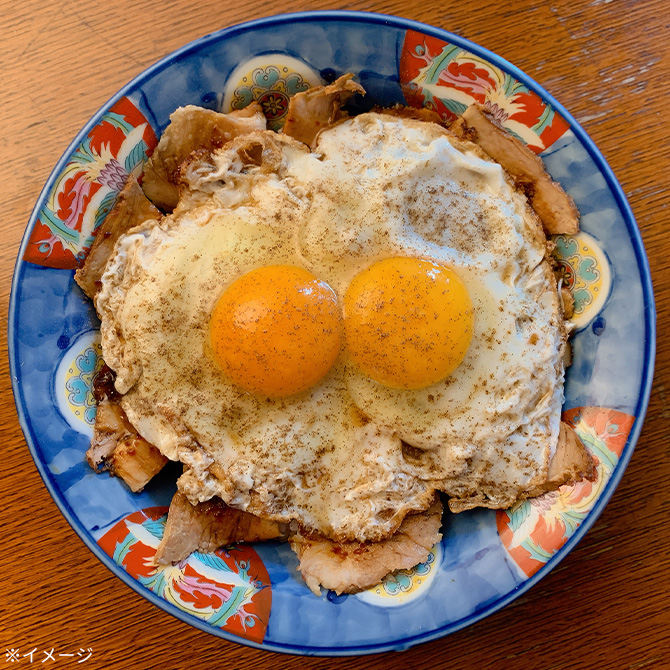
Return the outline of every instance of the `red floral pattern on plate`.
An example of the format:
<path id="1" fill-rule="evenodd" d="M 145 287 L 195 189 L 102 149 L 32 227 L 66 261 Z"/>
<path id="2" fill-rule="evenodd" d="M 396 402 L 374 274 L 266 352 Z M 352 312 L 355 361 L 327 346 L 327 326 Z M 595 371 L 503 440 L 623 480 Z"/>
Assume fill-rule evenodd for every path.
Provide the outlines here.
<path id="1" fill-rule="evenodd" d="M 634 421 L 633 416 L 611 409 L 595 407 L 583 407 L 566 411 L 563 415 L 563 420 L 573 427 L 589 451 L 595 463 L 597 474 L 595 481 L 582 481 L 572 485 L 566 485 L 536 498 L 520 502 L 507 510 L 498 511 L 496 517 L 498 533 L 505 547 L 519 568 L 529 577 L 536 573 L 571 537 L 592 509 L 615 469 L 624 447 Z"/>
<path id="2" fill-rule="evenodd" d="M 250 545 L 231 545 L 210 554 L 195 553 L 175 566 L 156 566 L 153 560 L 164 530 L 168 509 L 164 507 L 153 507 L 132 513 L 118 522 L 98 540 L 99 546 L 134 578 L 158 595 L 178 608 L 228 632 L 259 643 L 264 639 L 271 607 L 272 594 L 269 575 L 259 556 Z"/>
<path id="3" fill-rule="evenodd" d="M 464 112 L 470 104 L 477 103 L 486 107 L 507 130 L 538 153 L 549 147 L 568 130 L 569 124 L 534 92 L 505 72 L 485 59 L 447 42 L 409 29 L 406 34 L 401 54 L 399 74 L 406 100 L 411 106 L 433 108 L 445 121 L 451 121 Z"/>
<path id="4" fill-rule="evenodd" d="M 75 150 L 54 182 L 34 224 L 23 260 L 45 266 L 68 269 L 76 269 L 92 242 L 95 231 L 112 207 L 129 174 L 140 177 L 144 162 L 158 142 L 150 123 L 129 98 L 123 97 L 111 107 Z"/>

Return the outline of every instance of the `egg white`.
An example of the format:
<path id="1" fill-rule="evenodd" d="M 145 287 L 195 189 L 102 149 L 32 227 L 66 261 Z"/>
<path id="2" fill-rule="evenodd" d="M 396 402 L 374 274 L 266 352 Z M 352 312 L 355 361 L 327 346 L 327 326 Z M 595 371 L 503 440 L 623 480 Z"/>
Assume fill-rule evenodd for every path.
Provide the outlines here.
<path id="1" fill-rule="evenodd" d="M 536 218 L 500 168 L 471 144 L 458 141 L 437 125 L 367 113 L 322 132 L 315 152 L 281 135 L 255 133 L 254 140 L 272 149 L 272 169 L 240 161 L 241 138 L 189 171 L 190 188 L 173 214 L 158 222 L 147 222 L 121 239 L 107 267 L 98 298 L 104 359 L 115 370 L 125 412 L 141 434 L 170 458 L 185 463 L 179 486 L 194 503 L 218 495 L 230 505 L 276 520 L 295 521 L 337 539 L 380 539 L 394 530 L 408 511 L 426 508 L 435 489 L 482 504 L 504 506 L 544 477 L 557 439 L 562 395 L 564 333 L 553 277 L 545 259 L 545 241 Z M 306 392 L 285 399 L 270 399 L 242 392 L 229 382 L 212 359 L 208 321 L 219 295 L 240 275 L 256 267 L 284 263 L 305 267 L 343 296 L 353 276 L 377 260 L 392 256 L 424 257 L 453 266 L 469 289 L 475 311 L 474 339 L 463 363 L 445 381 L 418 391 L 388 389 L 367 378 L 342 354 L 325 379 Z"/>

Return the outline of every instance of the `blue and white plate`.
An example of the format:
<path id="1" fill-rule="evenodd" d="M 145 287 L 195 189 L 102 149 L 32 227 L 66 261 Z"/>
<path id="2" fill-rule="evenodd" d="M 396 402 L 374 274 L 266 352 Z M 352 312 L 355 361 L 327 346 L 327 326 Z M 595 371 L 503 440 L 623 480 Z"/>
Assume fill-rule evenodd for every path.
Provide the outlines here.
<path id="1" fill-rule="evenodd" d="M 529 77 L 491 52 L 442 30 L 395 17 L 349 12 L 317 12 L 277 16 L 229 28 L 190 43 L 145 71 L 107 102 L 83 128 L 54 169 L 33 211 L 19 254 L 13 282 L 9 319 L 9 350 L 15 398 L 21 425 L 40 474 L 60 509 L 82 540 L 113 573 L 157 606 L 211 634 L 265 649 L 302 654 L 359 654 L 401 649 L 451 633 L 501 608 L 533 585 L 567 554 L 591 526 L 613 492 L 631 456 L 647 406 L 654 358 L 655 314 L 649 271 L 640 235 L 621 189 L 597 148 L 566 110 Z M 575 297 L 574 363 L 567 375 L 564 419 L 573 425 L 598 461 L 598 480 L 567 487 L 503 511 L 478 510 L 445 517 L 444 538 L 425 563 L 387 579 L 381 586 L 356 596 L 312 595 L 296 570 L 297 559 L 286 545 L 270 543 L 224 549 L 212 555 L 195 554 L 179 566 L 155 569 L 149 561 L 163 532 L 166 510 L 175 488 L 176 470 L 169 468 L 138 495 L 131 494 L 119 479 L 93 473 L 85 462 L 95 411 L 90 385 L 99 361 L 98 324 L 93 308 L 73 281 L 73 272 L 129 173 L 138 174 L 176 106 L 190 104 L 228 111 L 258 99 L 275 129 L 281 127 L 289 96 L 313 85 L 327 82 L 352 71 L 367 90 L 365 106 L 403 104 L 430 107 L 448 119 L 476 101 L 487 106 L 511 132 L 541 156 L 551 174 L 574 199 L 582 215 L 582 233 L 557 238 L 556 254 Z"/>

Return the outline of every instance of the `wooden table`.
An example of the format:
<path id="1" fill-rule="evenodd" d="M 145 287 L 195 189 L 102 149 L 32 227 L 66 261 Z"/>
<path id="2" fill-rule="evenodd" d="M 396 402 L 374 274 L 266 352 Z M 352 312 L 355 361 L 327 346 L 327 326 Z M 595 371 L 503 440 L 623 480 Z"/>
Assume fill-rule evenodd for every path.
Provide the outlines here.
<path id="1" fill-rule="evenodd" d="M 537 4 L 535 0 L 427 2 L 416 0 L 353 1 L 343 6 L 327 0 L 229 3 L 211 0 L 169 0 L 163 3 L 112 1 L 106 5 L 79 1 L 40 3 L 28 0 L 1 0 L 0 47 L 3 80 L 0 114 L 2 170 L 0 197 L 4 237 L 0 255 L 2 310 L 6 313 L 11 279 L 19 242 L 40 189 L 70 140 L 104 100 L 154 61 L 194 38 L 235 23 L 285 11 L 344 8 L 396 14 L 445 28 L 491 49 L 521 68 L 563 102 L 599 146 L 626 192 L 644 238 L 655 286 L 659 337 L 654 388 L 644 428 L 628 470 L 607 508 L 582 542 L 550 575 L 504 610 L 456 634 L 402 653 L 350 659 L 303 659 L 260 652 L 204 634 L 157 609 L 112 577 L 76 536 L 56 508 L 37 473 L 19 427 L 10 388 L 4 327 L 2 331 L 2 396 L 0 407 L 3 459 L 0 489 L 1 566 L 0 613 L 0 665 L 15 666 L 6 655 L 7 648 L 38 649 L 33 662 L 41 662 L 44 649 L 93 648 L 95 654 L 81 667 L 112 668 L 369 668 L 373 667 L 495 669 L 670 669 L 670 438 L 670 260 L 668 213 L 670 63 L 669 8 L 664 0 L 596 0 L 586 3 L 563 0 Z M 44 667 L 60 666 L 78 659 L 46 660 Z"/>

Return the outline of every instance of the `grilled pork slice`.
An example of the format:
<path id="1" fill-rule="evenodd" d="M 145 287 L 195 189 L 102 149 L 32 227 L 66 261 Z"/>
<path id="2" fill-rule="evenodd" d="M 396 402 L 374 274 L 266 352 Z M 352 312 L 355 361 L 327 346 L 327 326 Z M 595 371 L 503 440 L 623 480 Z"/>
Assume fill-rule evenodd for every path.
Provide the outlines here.
<path id="1" fill-rule="evenodd" d="M 379 542 L 352 542 L 336 543 L 324 538 L 315 539 L 297 535 L 290 538 L 291 547 L 297 553 L 300 560 L 299 569 L 307 585 L 316 595 L 320 595 L 320 587 L 331 589 L 338 594 L 358 592 L 379 584 L 386 575 L 401 569 L 409 569 L 426 560 L 433 546 L 441 540 L 442 506 L 441 500 L 437 497 L 429 509 L 424 512 L 406 516 L 396 533 L 387 539 Z"/>
<path id="2" fill-rule="evenodd" d="M 518 188 L 525 192 L 531 205 L 539 217 L 547 234 L 576 234 L 579 229 L 579 214 L 571 197 L 565 193 L 560 184 L 554 182 L 546 171 L 541 159 L 522 143 L 503 129 L 484 108 L 478 105 L 470 105 L 458 120 L 453 123 L 450 130 L 459 137 L 473 141 L 506 170 L 514 180 Z"/>
<path id="3" fill-rule="evenodd" d="M 154 446 L 138 435 L 134 434 L 125 437 L 119 441 L 109 461 L 109 467 L 112 474 L 121 478 L 133 492 L 140 492 L 159 471 L 164 467 L 168 459 Z"/>
<path id="4" fill-rule="evenodd" d="M 372 111 L 376 113 L 384 114 L 401 118 L 407 118 L 420 121 L 434 123 L 442 126 L 446 126 L 446 124 L 437 112 L 428 108 L 423 107 L 419 108 L 397 104 L 393 107 L 387 108 L 375 106 Z"/>
<path id="5" fill-rule="evenodd" d="M 86 455 L 90 467 L 96 471 L 109 470 L 113 475 L 121 477 L 133 492 L 141 491 L 152 478 L 161 470 L 168 460 L 159 450 L 141 437 L 130 422 L 120 404 L 120 396 L 116 391 L 114 386 L 115 374 L 108 366 L 104 365 L 94 379 L 93 390 L 97 405 L 97 410 L 93 438 Z"/>
<path id="6" fill-rule="evenodd" d="M 110 460 L 116 448 L 120 441 L 134 432 L 127 420 L 125 413 L 118 403 L 104 397 L 98 404 L 93 437 L 86 455 L 87 460 L 91 468 L 97 471 L 108 469 Z"/>
<path id="7" fill-rule="evenodd" d="M 108 470 L 114 475 L 122 478 L 133 492 L 140 492 L 152 478 L 164 467 L 168 459 L 155 447 L 145 440 L 134 430 L 117 400 L 105 398 L 98 403 L 93 439 L 86 455 L 89 464 L 95 471 Z"/>
<path id="8" fill-rule="evenodd" d="M 570 289 L 562 285 L 560 291 L 560 297 L 562 310 L 565 319 L 570 319 L 574 314 L 574 308 L 575 302 L 574 297 Z"/>
<path id="9" fill-rule="evenodd" d="M 365 89 L 352 80 L 353 74 L 349 73 L 342 76 L 330 85 L 313 88 L 295 95 L 290 99 L 285 123 L 283 129 L 283 133 L 311 146 L 320 131 L 339 120 L 348 116 L 341 108 L 351 96 L 356 93 L 365 94 Z"/>
<path id="10" fill-rule="evenodd" d="M 535 497 L 556 489 L 565 484 L 575 483 L 584 479 L 592 480 L 596 473 L 593 460 L 586 448 L 572 428 L 563 422 L 561 422 L 556 450 L 550 462 L 546 479 L 540 484 L 524 492 L 519 496 L 519 500 Z M 451 511 L 456 513 L 476 507 L 497 507 L 480 494 L 464 498 L 450 498 L 449 507 Z"/>
<path id="11" fill-rule="evenodd" d="M 174 564 L 186 559 L 193 551 L 212 552 L 222 546 L 236 542 L 253 542 L 287 538 L 287 526 L 273 521 L 264 520 L 251 514 L 228 507 L 221 499 L 217 498 L 193 506 L 183 493 L 177 492 L 171 501 L 164 533 L 155 556 L 156 564 Z"/>
<path id="12" fill-rule="evenodd" d="M 586 448 L 572 427 L 561 421 L 557 448 L 549 466 L 547 481 L 528 493 L 528 497 L 534 497 L 551 490 L 555 490 L 563 484 L 577 482 L 583 479 L 593 479 L 596 474 L 594 462 Z"/>
<path id="13" fill-rule="evenodd" d="M 253 103 L 244 109 L 225 114 L 192 105 L 178 108 L 170 117 L 170 123 L 163 133 L 155 150 L 144 169 L 143 189 L 149 199 L 166 212 L 174 210 L 179 200 L 178 178 L 180 165 L 195 151 L 218 149 L 235 137 L 266 128 L 266 119 L 259 104 Z"/>
<path id="14" fill-rule="evenodd" d="M 135 177 L 130 175 L 119 195 L 116 204 L 100 225 L 96 231 L 94 241 L 82 267 L 75 272 L 75 280 L 89 298 L 94 298 L 100 285 L 100 280 L 107 262 L 119 237 L 130 229 L 150 219 L 160 220 L 161 214 L 145 196 Z"/>

